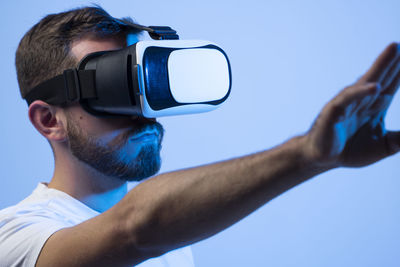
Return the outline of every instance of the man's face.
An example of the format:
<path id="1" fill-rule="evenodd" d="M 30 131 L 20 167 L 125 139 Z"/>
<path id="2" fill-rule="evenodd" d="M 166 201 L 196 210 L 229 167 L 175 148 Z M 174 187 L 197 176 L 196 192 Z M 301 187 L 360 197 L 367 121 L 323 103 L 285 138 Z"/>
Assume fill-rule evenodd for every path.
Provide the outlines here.
<path id="1" fill-rule="evenodd" d="M 136 117 L 120 116 L 104 118 L 94 116 L 85 112 L 78 104 L 70 107 L 66 108 L 65 112 L 67 121 L 67 129 L 69 145 L 72 154 L 79 160 L 85 163 L 101 173 L 107 176 L 129 181 L 138 181 L 148 177 L 156 173 L 159 169 L 161 164 L 160 153 L 163 130 L 162 126 L 153 119 L 149 119 Z M 117 38 L 110 39 L 86 38 L 72 43 L 71 50 L 72 54 L 79 60 L 89 53 L 99 51 L 119 49 L 125 47 L 125 41 Z"/>

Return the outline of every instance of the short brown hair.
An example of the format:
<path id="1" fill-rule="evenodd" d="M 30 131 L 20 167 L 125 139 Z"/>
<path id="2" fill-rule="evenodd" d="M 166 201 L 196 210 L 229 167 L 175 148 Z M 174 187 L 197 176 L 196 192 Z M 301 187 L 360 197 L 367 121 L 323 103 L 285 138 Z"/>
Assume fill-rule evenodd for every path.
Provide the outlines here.
<path id="1" fill-rule="evenodd" d="M 125 21 L 133 22 L 131 18 L 125 18 L 121 20 L 116 19 L 111 16 L 101 7 L 97 6 L 79 8 L 56 14 L 52 14 L 48 15 L 42 19 L 27 32 L 21 40 L 16 53 L 16 57 L 15 61 L 19 86 L 21 95 L 24 99 L 30 89 L 44 81 L 62 73 L 65 69 L 77 67 L 77 60 L 70 53 L 70 46 L 72 42 L 78 40 L 88 34 L 94 34 L 99 37 L 126 36 L 127 33 L 138 33 L 139 31 L 120 22 Z"/>

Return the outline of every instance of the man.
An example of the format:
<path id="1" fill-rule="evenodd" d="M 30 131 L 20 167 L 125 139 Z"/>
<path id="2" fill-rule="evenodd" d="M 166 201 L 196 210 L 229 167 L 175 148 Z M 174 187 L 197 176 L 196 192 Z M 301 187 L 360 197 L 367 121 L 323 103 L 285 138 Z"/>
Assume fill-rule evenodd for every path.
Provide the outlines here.
<path id="1" fill-rule="evenodd" d="M 369 71 L 354 84 L 346 88 L 325 106 L 309 131 L 271 150 L 228 161 L 156 176 L 147 180 L 127 193 L 126 180 L 141 180 L 156 173 L 160 166 L 159 153 L 163 129 L 155 120 L 129 116 L 97 117 L 86 112 L 79 104 L 56 106 L 37 100 L 29 105 L 29 117 L 33 125 L 51 144 L 55 158 L 54 176 L 49 184 L 40 184 L 33 194 L 17 205 L 2 211 L 0 215 L 0 252 L 5 256 L 0 261 L 3 266 L 131 266 L 141 263 L 145 266 L 193 266 L 190 251 L 186 249 L 173 251 L 213 235 L 233 224 L 273 198 L 306 180 L 327 170 L 342 166 L 365 166 L 400 151 L 400 133 L 385 131 L 384 116 L 400 83 L 400 51 L 398 44 L 391 44 L 383 51 Z M 23 98 L 36 85 L 75 66 L 81 58 L 92 52 L 119 49 L 126 46 L 126 35 L 135 31 L 111 17 L 99 8 L 84 8 L 45 17 L 27 33 L 21 41 L 16 58 L 18 78 Z"/>

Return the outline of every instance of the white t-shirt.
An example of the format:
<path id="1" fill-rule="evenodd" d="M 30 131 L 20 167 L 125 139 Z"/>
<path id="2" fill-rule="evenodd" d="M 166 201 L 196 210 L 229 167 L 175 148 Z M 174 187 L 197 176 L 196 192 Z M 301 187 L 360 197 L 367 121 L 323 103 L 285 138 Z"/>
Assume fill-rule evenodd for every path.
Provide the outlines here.
<path id="1" fill-rule="evenodd" d="M 0 211 L 0 267 L 10 267 L 14 266 L 23 267 L 34 267 L 38 256 L 46 240 L 55 232 L 63 228 L 74 226 L 99 214 L 98 212 L 92 209 L 65 193 L 58 190 L 49 188 L 44 184 L 39 184 L 32 194 L 16 205 L 7 208 Z M 151 259 L 136 266 L 140 267 L 194 267 L 192 255 L 190 247 L 175 250 L 160 257 Z"/>

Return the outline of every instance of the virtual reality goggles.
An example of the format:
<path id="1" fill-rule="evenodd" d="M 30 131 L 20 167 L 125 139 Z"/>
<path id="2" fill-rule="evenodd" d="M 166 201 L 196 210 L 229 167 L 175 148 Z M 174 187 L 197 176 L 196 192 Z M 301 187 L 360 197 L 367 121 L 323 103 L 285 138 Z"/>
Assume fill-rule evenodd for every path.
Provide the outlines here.
<path id="1" fill-rule="evenodd" d="M 129 26 L 147 31 L 154 40 L 140 41 L 121 50 L 96 52 L 88 55 L 80 61 L 77 69 L 68 69 L 62 74 L 52 78 L 40 84 L 31 90 L 25 98 L 29 105 L 35 100 L 42 100 L 50 104 L 57 105 L 79 102 L 84 109 L 93 115 L 133 115 L 151 118 L 155 117 L 197 113 L 213 110 L 222 104 L 229 96 L 231 89 L 231 67 L 226 53 L 215 44 L 207 41 L 196 41 L 180 40 L 176 32 L 169 27 L 157 26 L 146 27 L 129 22 Z"/>

